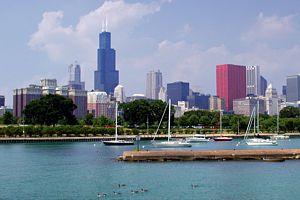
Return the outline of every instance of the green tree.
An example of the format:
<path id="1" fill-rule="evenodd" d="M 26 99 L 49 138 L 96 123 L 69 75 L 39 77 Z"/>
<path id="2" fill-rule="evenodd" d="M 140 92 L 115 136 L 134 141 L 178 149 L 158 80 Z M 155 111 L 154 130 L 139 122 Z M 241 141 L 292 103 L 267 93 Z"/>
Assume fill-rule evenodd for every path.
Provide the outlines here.
<path id="1" fill-rule="evenodd" d="M 159 122 L 161 118 L 166 107 L 166 103 L 163 102 L 159 100 L 157 101 L 150 102 L 146 100 L 137 100 L 130 102 L 121 104 L 120 107 L 123 111 L 123 117 L 125 122 L 132 126 L 135 125 L 145 125 L 147 121 L 147 117 L 148 119 L 149 125 L 151 125 Z M 165 112 L 164 118 L 165 120 L 169 116 Z M 174 110 L 172 110 L 172 113 L 174 113 Z"/>
<path id="2" fill-rule="evenodd" d="M 89 113 L 85 116 L 84 121 L 85 125 L 93 125 L 93 123 L 94 117 L 92 113 Z"/>
<path id="3" fill-rule="evenodd" d="M 29 103 L 25 108 L 24 112 L 25 122 L 30 124 L 53 125 L 53 126 L 59 122 L 66 124 L 76 124 L 77 122 L 75 117 L 73 114 L 73 112 L 77 107 L 72 101 L 71 99 L 64 97 L 60 95 L 54 95 L 51 94 L 44 96 L 38 100 L 34 100 Z"/>
<path id="4" fill-rule="evenodd" d="M 3 116 L 3 123 L 7 125 L 8 124 L 13 124 L 14 120 L 13 116 L 11 112 L 5 112 Z"/>
<path id="5" fill-rule="evenodd" d="M 113 126 L 114 122 L 110 119 L 104 116 L 99 116 L 101 117 L 96 118 L 94 121 L 93 125 L 96 126 L 102 126 L 100 127 L 109 126 Z"/>
<path id="6" fill-rule="evenodd" d="M 209 126 L 211 122 L 210 118 L 207 116 L 201 116 L 199 120 L 200 124 L 203 126 Z"/>
<path id="7" fill-rule="evenodd" d="M 180 117 L 179 120 L 179 125 L 185 127 L 190 125 L 189 122 L 189 118 L 185 115 L 184 115 Z"/>
<path id="8" fill-rule="evenodd" d="M 285 122 L 285 126 L 287 131 L 294 131 L 295 127 L 294 126 L 294 120 L 292 119 L 286 119 Z"/>
<path id="9" fill-rule="evenodd" d="M 199 123 L 199 117 L 196 115 L 195 114 L 191 115 L 188 119 L 190 127 L 191 126 L 197 126 Z"/>
<path id="10" fill-rule="evenodd" d="M 290 106 L 288 106 L 284 108 L 280 111 L 280 118 L 298 118 L 300 116 L 300 112 L 299 108 L 294 107 Z"/>

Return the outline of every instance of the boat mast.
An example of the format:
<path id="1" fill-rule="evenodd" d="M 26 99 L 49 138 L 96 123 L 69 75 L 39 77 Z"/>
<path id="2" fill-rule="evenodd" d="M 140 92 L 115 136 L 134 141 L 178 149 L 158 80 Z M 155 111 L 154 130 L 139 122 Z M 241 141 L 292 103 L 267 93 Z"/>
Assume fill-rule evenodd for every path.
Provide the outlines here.
<path id="1" fill-rule="evenodd" d="M 254 106 L 254 112 L 253 121 L 254 125 L 253 130 L 254 128 L 253 132 L 255 137 L 256 129 L 256 106 Z"/>
<path id="2" fill-rule="evenodd" d="M 170 125 L 171 111 L 171 99 L 170 98 L 168 104 L 169 102 L 169 107 L 168 120 L 168 141 L 169 141 L 171 136 L 170 131 Z"/>
<path id="3" fill-rule="evenodd" d="M 279 107 L 278 109 L 279 106 L 277 102 L 277 134 L 279 134 Z"/>
<path id="4" fill-rule="evenodd" d="M 147 116 L 147 123 L 146 121 L 147 125 L 147 135 L 149 135 L 149 130 L 148 123 L 149 125 L 148 114 Z"/>
<path id="5" fill-rule="evenodd" d="M 259 135 L 259 100 L 258 98 L 257 105 L 257 132 Z"/>
<path id="6" fill-rule="evenodd" d="M 115 111 L 115 141 L 117 141 L 117 136 L 118 138 L 117 131 L 117 125 L 118 121 L 117 123 L 118 113 L 118 104 L 116 100 Z"/>
<path id="7" fill-rule="evenodd" d="M 222 110 L 220 110 L 220 133 L 221 135 L 223 131 L 222 128 Z"/>

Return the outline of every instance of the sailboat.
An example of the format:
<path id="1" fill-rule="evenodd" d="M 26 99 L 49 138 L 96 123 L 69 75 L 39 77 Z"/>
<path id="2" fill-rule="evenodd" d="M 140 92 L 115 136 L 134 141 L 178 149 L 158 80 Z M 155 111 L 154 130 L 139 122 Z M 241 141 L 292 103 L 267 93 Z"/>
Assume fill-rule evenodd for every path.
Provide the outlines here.
<path id="1" fill-rule="evenodd" d="M 155 147 L 166 148 L 180 148 L 191 147 L 193 146 L 189 143 L 184 141 L 172 140 L 171 136 L 170 127 L 171 109 L 171 100 L 169 99 L 168 105 L 167 105 L 169 109 L 168 110 L 168 140 L 166 141 L 158 142 L 154 142 L 155 137 L 153 140 L 153 144 Z M 163 115 L 161 121 L 162 121 L 164 114 Z M 157 132 L 159 128 L 159 127 L 158 125 L 158 127 Z M 161 124 L 161 122 L 160 123 L 159 125 Z"/>
<path id="2" fill-rule="evenodd" d="M 220 132 L 221 136 L 217 137 L 214 138 L 214 141 L 231 141 L 233 138 L 232 137 L 222 136 L 223 131 L 222 128 L 222 110 L 220 110 Z"/>
<path id="3" fill-rule="evenodd" d="M 270 146 L 277 145 L 277 141 L 272 139 L 267 139 L 256 137 L 252 138 L 248 138 L 249 133 L 253 122 L 254 126 L 253 128 L 254 132 L 254 136 L 256 132 L 255 118 L 256 114 L 256 107 L 254 107 L 251 114 L 247 128 L 244 138 L 244 142 L 245 141 L 247 145 L 252 146 Z M 258 110 L 258 115 L 257 120 L 258 128 L 259 126 L 259 109 Z M 259 108 L 259 102 L 257 107 Z M 258 134 L 259 132 L 259 128 L 258 129 Z"/>
<path id="4" fill-rule="evenodd" d="M 118 113 L 118 104 L 116 101 L 115 116 L 115 138 L 114 140 L 104 141 L 103 142 L 105 145 L 110 146 L 114 146 L 129 145 L 134 145 L 134 142 L 133 141 L 121 140 L 118 139 L 117 123 Z"/>

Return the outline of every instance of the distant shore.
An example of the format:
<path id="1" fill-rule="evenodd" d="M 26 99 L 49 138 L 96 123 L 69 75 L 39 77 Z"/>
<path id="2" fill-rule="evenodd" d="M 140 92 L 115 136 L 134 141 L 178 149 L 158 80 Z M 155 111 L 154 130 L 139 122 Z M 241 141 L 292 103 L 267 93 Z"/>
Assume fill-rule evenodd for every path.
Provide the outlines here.
<path id="1" fill-rule="evenodd" d="M 79 142 L 98 141 L 102 141 L 107 140 L 114 139 L 114 136 L 91 136 L 85 137 L 87 136 L 77 137 L 69 136 L 67 137 L 0 137 L 0 143 L 22 143 L 43 142 Z M 223 134 L 206 134 L 206 137 L 211 138 L 213 138 L 221 135 L 223 136 L 227 136 L 235 138 L 243 138 L 245 133 L 241 134 L 225 133 Z M 159 139 L 166 139 L 168 135 L 139 135 L 141 140 L 150 140 L 154 138 Z M 137 135 L 121 135 L 117 138 L 128 140 L 135 140 Z M 175 134 L 171 137 L 177 139 L 189 137 L 193 136 L 193 134 Z M 287 135 L 291 137 L 300 137 L 300 133 L 286 133 L 283 135 Z M 273 133 L 261 133 L 258 135 L 267 137 L 273 135 L 275 134 Z M 248 136 L 253 136 L 253 133 Z"/>

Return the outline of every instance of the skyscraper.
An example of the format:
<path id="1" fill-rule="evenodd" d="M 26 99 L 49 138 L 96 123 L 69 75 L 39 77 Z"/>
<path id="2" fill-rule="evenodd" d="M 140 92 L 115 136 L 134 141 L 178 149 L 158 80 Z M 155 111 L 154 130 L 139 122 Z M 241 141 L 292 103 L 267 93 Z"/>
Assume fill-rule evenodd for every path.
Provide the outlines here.
<path id="1" fill-rule="evenodd" d="M 125 89 L 124 88 L 122 85 L 118 85 L 114 90 L 114 96 L 116 99 L 116 101 L 122 103 L 126 101 L 125 93 Z"/>
<path id="2" fill-rule="evenodd" d="M 115 102 L 111 102 L 108 95 L 107 96 L 106 92 L 92 91 L 94 92 L 88 92 L 88 112 L 94 114 L 92 115 L 96 118 L 97 117 L 104 116 L 114 120 L 115 117 Z"/>
<path id="3" fill-rule="evenodd" d="M 86 116 L 88 112 L 87 109 L 87 91 L 83 90 L 73 89 L 69 89 L 68 94 L 68 96 L 73 102 L 77 107 L 73 112 L 74 115 L 78 118 L 82 118 Z"/>
<path id="4" fill-rule="evenodd" d="M 295 102 L 300 101 L 300 75 L 292 75 L 287 77 L 287 102 Z"/>
<path id="5" fill-rule="evenodd" d="M 68 82 L 69 88 L 74 89 L 85 90 L 85 83 L 83 82 L 81 82 L 81 71 L 80 66 L 75 60 L 75 63 L 70 65 L 69 65 L 68 69 L 69 75 L 69 84 Z"/>
<path id="6" fill-rule="evenodd" d="M 261 94 L 260 79 L 260 67 L 258 66 L 246 66 L 246 95 L 252 95 L 259 96 Z"/>
<path id="7" fill-rule="evenodd" d="M 146 90 L 146 97 L 149 99 L 155 99 L 155 100 L 159 99 L 159 93 L 160 89 L 162 86 L 162 73 L 158 70 L 157 72 L 153 71 L 151 71 L 147 73 Z"/>
<path id="8" fill-rule="evenodd" d="M 209 108 L 209 101 L 210 95 L 201 94 L 198 92 L 192 92 L 187 98 L 189 108 L 197 108 L 205 110 L 208 110 Z"/>
<path id="9" fill-rule="evenodd" d="M 267 114 L 273 116 L 273 115 L 277 115 L 277 112 L 279 112 L 279 102 L 277 92 L 275 88 L 273 88 L 272 84 L 269 84 L 268 88 L 267 86 L 265 97 L 266 95 L 266 110 Z"/>
<path id="10" fill-rule="evenodd" d="M 97 69 L 94 73 L 94 89 L 100 91 L 104 91 L 108 94 L 113 94 L 114 90 L 114 89 L 119 83 L 119 73 L 116 69 L 116 67 L 115 50 L 111 48 L 111 33 L 105 30 L 99 34 L 99 47 L 97 51 Z"/>
<path id="11" fill-rule="evenodd" d="M 187 101 L 187 97 L 189 94 L 189 83 L 179 81 L 181 82 L 168 83 L 167 86 L 167 98 L 170 99 L 171 99 L 171 103 L 177 105 L 178 101 Z"/>
<path id="12" fill-rule="evenodd" d="M 286 97 L 287 91 L 287 87 L 288 86 L 284 85 L 282 87 L 282 95 L 285 95 Z"/>
<path id="13" fill-rule="evenodd" d="M 1 95 L 0 96 L 0 107 L 3 106 L 5 106 L 5 97 Z"/>
<path id="14" fill-rule="evenodd" d="M 261 91 L 260 95 L 265 96 L 265 94 L 267 87 L 267 80 L 262 76 L 260 76 L 260 85 L 261 89 L 259 90 Z"/>
<path id="15" fill-rule="evenodd" d="M 246 68 L 247 67 L 243 66 L 228 64 L 222 64 L 216 66 L 216 86 L 217 96 L 224 99 L 225 101 L 225 110 L 228 111 L 232 111 L 233 109 L 233 100 L 235 99 L 244 98 L 246 95 Z"/>
<path id="16" fill-rule="evenodd" d="M 210 96 L 209 101 L 210 110 L 224 110 L 225 108 L 225 103 L 224 99 L 220 98 L 217 96 Z"/>
<path id="17" fill-rule="evenodd" d="M 30 86 L 25 88 L 17 89 L 14 90 L 13 101 L 13 113 L 14 117 L 21 117 L 26 105 L 27 105 L 33 100 L 40 99 L 42 96 L 42 86 L 34 85 L 30 85 Z"/>

